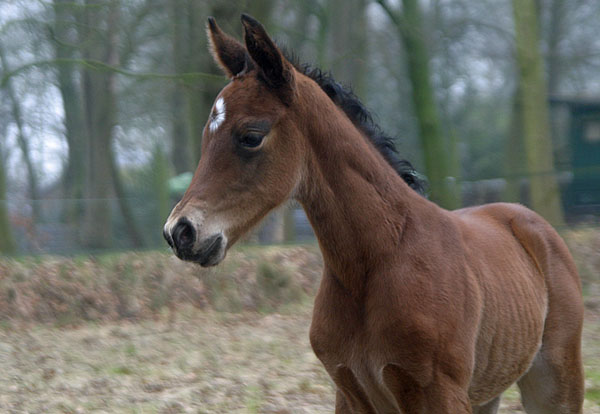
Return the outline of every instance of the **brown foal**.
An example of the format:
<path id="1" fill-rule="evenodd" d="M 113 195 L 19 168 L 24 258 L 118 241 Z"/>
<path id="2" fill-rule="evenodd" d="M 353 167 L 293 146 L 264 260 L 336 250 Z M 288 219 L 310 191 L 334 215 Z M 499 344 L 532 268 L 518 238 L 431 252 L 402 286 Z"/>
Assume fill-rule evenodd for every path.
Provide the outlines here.
<path id="1" fill-rule="evenodd" d="M 417 193 L 414 175 L 401 173 L 386 151 L 386 144 L 369 139 L 378 131 L 365 127 L 363 108 L 343 108 L 348 92 L 287 60 L 255 19 L 242 15 L 245 45 L 222 32 L 213 19 L 209 19 L 208 29 L 213 55 L 231 81 L 218 95 L 203 135 L 202 157 L 189 188 L 168 219 L 163 233 L 178 257 L 207 266 L 218 265 L 231 245 L 269 212 L 292 197 L 302 204 L 317 236 L 324 260 L 324 272 L 315 304 L 310 336 L 312 347 L 337 386 L 336 413 L 496 413 L 502 392 L 517 381 L 527 413 L 582 413 L 584 382 L 580 348 L 583 313 L 580 283 L 574 263 L 563 241 L 548 223 L 527 208 L 512 204 L 494 204 L 448 212 Z"/>

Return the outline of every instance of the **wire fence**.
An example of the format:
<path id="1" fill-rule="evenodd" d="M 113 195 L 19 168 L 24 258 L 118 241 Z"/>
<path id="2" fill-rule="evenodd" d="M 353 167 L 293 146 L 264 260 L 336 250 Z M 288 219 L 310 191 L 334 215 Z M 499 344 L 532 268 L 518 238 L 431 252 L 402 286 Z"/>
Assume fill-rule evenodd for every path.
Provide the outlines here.
<path id="1" fill-rule="evenodd" d="M 168 249 L 161 232 L 167 218 L 157 210 L 155 199 L 137 198 L 127 198 L 127 202 L 131 207 L 131 215 L 128 219 L 124 217 L 119 199 L 112 198 L 102 200 L 88 199 L 0 200 L 7 208 L 11 231 L 16 247 L 16 255 L 43 254 L 74 255 L 115 251 L 132 250 Z M 315 239 L 308 220 L 299 206 L 294 203 L 290 204 L 270 214 L 242 242 L 247 243 L 270 244 L 290 242 L 309 242 Z M 105 209 L 102 223 L 99 217 L 89 217 L 89 210 Z M 98 231 L 102 233 L 98 243 Z"/>
<path id="2" fill-rule="evenodd" d="M 65 199 L 53 198 L 40 200 L 0 200 L 7 208 L 12 235 L 16 245 L 16 254 L 48 254 L 71 255 L 138 249 L 168 249 L 162 237 L 162 229 L 166 219 L 164 212 L 159 212 L 155 198 L 130 198 L 125 200 L 131 208 L 131 215 L 126 219 L 123 214 L 121 200 L 115 198 L 99 200 L 91 199 Z M 579 222 L 600 223 L 600 173 L 579 181 L 572 171 L 554 172 L 559 184 L 562 203 L 567 225 Z M 309 221 L 298 203 L 292 202 L 272 213 L 241 242 L 267 244 L 312 242 L 314 237 Z M 501 201 L 506 201 L 505 196 L 509 180 L 516 180 L 518 192 L 516 201 L 529 206 L 529 178 L 522 175 L 471 181 L 448 180 L 460 195 L 460 200 L 463 207 Z M 103 208 L 102 218 L 89 214 Z M 90 239 L 98 236 L 98 230 L 101 234 L 101 243 Z M 172 199 L 172 205 L 178 200 Z"/>

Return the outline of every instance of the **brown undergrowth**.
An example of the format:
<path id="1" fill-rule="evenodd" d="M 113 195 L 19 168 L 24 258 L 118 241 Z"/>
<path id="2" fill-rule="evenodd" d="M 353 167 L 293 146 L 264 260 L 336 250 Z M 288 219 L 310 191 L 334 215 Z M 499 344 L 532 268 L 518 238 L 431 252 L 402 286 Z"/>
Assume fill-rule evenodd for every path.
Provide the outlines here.
<path id="1" fill-rule="evenodd" d="M 5 323 L 50 323 L 62 326 L 94 321 L 103 322 L 122 320 L 155 319 L 166 312 L 173 318 L 178 306 L 191 305 L 200 309 L 209 308 L 222 311 L 275 311 L 281 306 L 314 294 L 320 273 L 321 260 L 316 247 L 243 247 L 231 253 L 227 261 L 220 267 L 208 269 L 180 261 L 168 253 L 149 252 L 113 254 L 95 257 L 66 258 L 62 257 L 39 257 L 31 259 L 0 259 L 0 322 Z"/>
<path id="2" fill-rule="evenodd" d="M 98 256 L 64 257 L 42 256 L 31 258 L 0 258 L 0 323 L 49 323 L 61 326 L 77 325 L 84 322 L 155 319 L 165 312 L 173 318 L 178 307 L 188 304 L 200 309 L 208 308 L 219 311 L 235 312 L 248 311 L 273 312 L 283 305 L 296 302 L 315 294 L 323 262 L 316 245 L 299 246 L 243 246 L 233 250 L 223 264 L 215 268 L 207 269 L 178 260 L 169 252 L 150 252 L 106 254 Z M 570 230 L 562 233 L 579 267 L 587 308 L 600 310 L 600 229 L 585 227 Z"/>

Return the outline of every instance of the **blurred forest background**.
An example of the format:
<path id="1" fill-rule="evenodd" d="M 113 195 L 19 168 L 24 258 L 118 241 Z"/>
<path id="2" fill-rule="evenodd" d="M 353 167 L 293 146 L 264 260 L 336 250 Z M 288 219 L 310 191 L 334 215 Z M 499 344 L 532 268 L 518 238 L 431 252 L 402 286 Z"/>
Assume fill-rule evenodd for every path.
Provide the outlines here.
<path id="1" fill-rule="evenodd" d="M 205 23 L 212 14 L 224 30 L 241 39 L 240 13 L 246 12 L 260 20 L 277 40 L 304 61 L 331 72 L 337 80 L 352 87 L 384 130 L 397 137 L 397 148 L 428 181 L 428 197 L 448 209 L 495 201 L 519 201 L 538 211 L 558 228 L 573 254 L 581 276 L 586 310 L 583 345 L 586 380 L 585 414 L 600 414 L 600 65 L 599 0 L 63 0 L 0 0 L 0 373 L 0 411 L 10 413 L 320 413 L 333 411 L 335 388 L 310 348 L 308 336 L 313 298 L 320 282 L 322 260 L 303 211 L 293 202 L 270 215 L 219 267 L 207 269 L 174 258 L 160 235 L 168 212 L 183 194 L 200 157 L 202 131 L 215 97 L 227 81 L 208 54 Z M 500 413 L 523 412 L 515 387 L 505 391 Z"/>
<path id="2" fill-rule="evenodd" d="M 448 208 L 502 200 L 526 203 L 557 225 L 593 218 L 600 205 L 600 38 L 597 34 L 600 6 L 597 0 L 334 0 L 278 1 L 92 0 L 2 0 L 0 8 L 0 251 L 7 253 L 63 253 L 162 246 L 160 229 L 170 209 L 182 194 L 199 159 L 202 130 L 217 92 L 227 83 L 207 52 L 206 17 L 212 14 L 226 31 L 241 37 L 240 12 L 248 12 L 264 23 L 274 37 L 303 60 L 331 72 L 339 82 L 350 85 L 376 116 L 382 127 L 397 137 L 398 150 L 429 180 L 429 197 Z M 299 208 L 293 204 L 274 214 L 251 239 L 270 243 L 310 238 L 310 230 Z"/>

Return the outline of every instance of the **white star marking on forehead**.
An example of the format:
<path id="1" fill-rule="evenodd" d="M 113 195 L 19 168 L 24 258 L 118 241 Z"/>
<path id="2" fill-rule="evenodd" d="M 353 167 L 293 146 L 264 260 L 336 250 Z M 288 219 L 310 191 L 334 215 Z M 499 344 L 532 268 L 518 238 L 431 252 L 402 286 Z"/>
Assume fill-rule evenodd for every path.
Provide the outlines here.
<path id="1" fill-rule="evenodd" d="M 214 133 L 225 120 L 225 105 L 223 97 L 219 97 L 216 102 L 211 119 L 209 125 L 209 130 Z"/>

